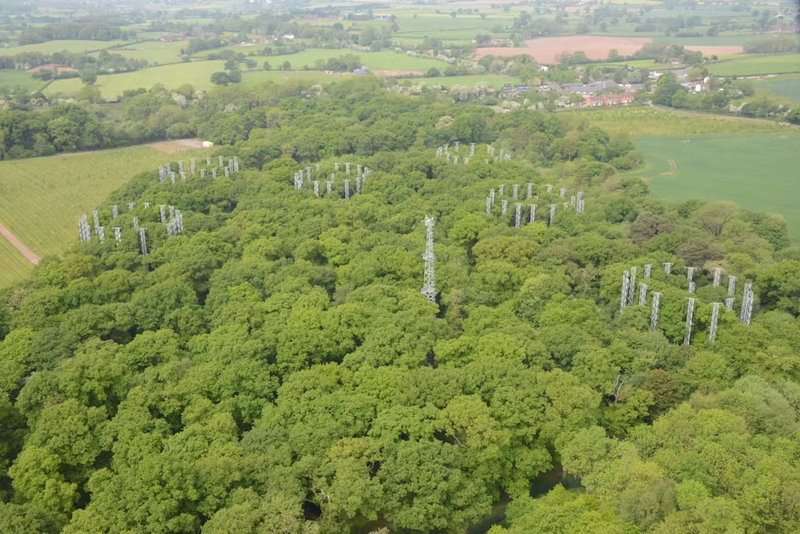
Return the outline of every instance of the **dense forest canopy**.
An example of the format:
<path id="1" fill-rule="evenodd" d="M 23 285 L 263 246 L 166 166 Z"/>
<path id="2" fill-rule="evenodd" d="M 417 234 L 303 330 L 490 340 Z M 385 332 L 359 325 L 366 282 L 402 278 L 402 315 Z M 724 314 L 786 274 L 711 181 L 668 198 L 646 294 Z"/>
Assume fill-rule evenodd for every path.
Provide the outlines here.
<path id="1" fill-rule="evenodd" d="M 65 257 L 45 259 L 29 281 L 0 293 L 0 531 L 5 533 L 460 532 L 489 518 L 493 504 L 510 501 L 505 522 L 490 532 L 613 532 L 617 533 L 788 532 L 798 528 L 800 379 L 800 254 L 789 246 L 784 220 L 722 203 L 666 205 L 649 197 L 647 183 L 617 172 L 641 163 L 631 141 L 536 111 L 492 114 L 480 107 L 448 105 L 384 93 L 369 80 L 355 80 L 310 91 L 291 86 L 225 90 L 197 105 L 197 128 L 233 144 L 218 153 L 241 162 L 241 172 L 161 180 L 157 172 L 142 173 L 98 208 L 107 240 L 75 245 Z M 738 322 L 741 288 L 733 312 L 722 312 L 715 344 L 707 340 L 712 304 L 727 298 L 726 286 L 712 284 L 714 268 L 754 286 L 753 323 Z M 630 305 L 620 314 L 622 271 L 653 264 L 649 290 L 661 293 L 660 323 L 651 331 L 649 306 Z M 426 216 L 435 217 L 436 303 L 421 295 Z M 546 472 L 574 476 L 581 486 L 530 497 L 534 483 Z M 695 324 L 690 345 L 683 344 L 689 266 L 695 267 Z M 345 161 L 371 170 L 359 193 L 344 199 Z M 183 231 L 170 238 L 158 212 L 161 204 L 183 213 Z M 515 228 L 514 183 L 524 207 L 537 202 L 540 216 Z M 309 184 L 295 190 L 294 173 L 309 166 L 322 187 L 319 199 Z M 437 147 L 460 141 L 460 161 L 435 156 Z M 143 257 L 132 217 L 145 229 L 149 255 Z M 586 202 L 583 214 L 561 202 L 579 192 Z M 513 155 L 511 161 L 494 161 L 488 145 Z M 491 214 L 486 214 L 486 197 L 493 188 L 498 196 Z M 111 205 L 136 204 L 113 220 Z M 123 228 L 118 246 L 110 226 Z M 477 152 L 465 163 L 469 142 Z M 331 194 L 323 186 L 335 174 Z M 557 205 L 550 225 L 548 205 Z"/>

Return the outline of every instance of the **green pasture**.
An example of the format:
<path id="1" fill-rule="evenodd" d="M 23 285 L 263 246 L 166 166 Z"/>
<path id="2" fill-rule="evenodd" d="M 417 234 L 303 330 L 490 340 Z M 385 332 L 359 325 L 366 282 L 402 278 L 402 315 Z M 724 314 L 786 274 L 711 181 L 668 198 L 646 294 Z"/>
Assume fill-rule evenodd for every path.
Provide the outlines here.
<path id="1" fill-rule="evenodd" d="M 777 55 L 768 55 L 752 57 L 740 60 L 732 60 L 710 65 L 710 71 L 714 74 L 720 76 L 744 76 L 789 73 L 795 73 L 800 72 L 800 54 L 781 54 Z"/>
<path id="2" fill-rule="evenodd" d="M 445 77 L 423 78 L 412 78 L 407 80 L 415 84 L 438 85 L 449 88 L 457 85 L 464 86 L 474 86 L 478 84 L 486 84 L 493 87 L 501 87 L 506 84 L 519 85 L 521 81 L 520 77 L 515 77 L 500 75 L 479 75 L 459 76 Z M 407 81 L 404 78 L 401 83 Z"/>
<path id="3" fill-rule="evenodd" d="M 0 70 L 0 87 L 4 87 L 10 89 L 20 86 L 25 90 L 32 92 L 36 91 L 43 87 L 46 84 L 40 80 L 34 79 L 29 72 L 6 69 Z"/>
<path id="4" fill-rule="evenodd" d="M 636 138 L 636 142 L 647 163 L 646 168 L 635 172 L 635 175 L 650 178 L 650 190 L 658 198 L 678 202 L 696 198 L 710 202 L 721 200 L 732 201 L 749 210 L 781 214 L 786 220 L 794 244 L 800 243 L 800 212 L 796 206 L 796 199 L 800 194 L 800 181 L 794 179 L 800 166 L 800 134 L 788 130 L 781 134 L 692 136 L 645 136 Z M 675 170 L 670 173 L 671 161 Z"/>
<path id="5" fill-rule="evenodd" d="M 642 105 L 643 106 L 613 107 L 590 109 L 571 108 L 558 113 L 564 120 L 581 122 L 586 126 L 596 126 L 612 134 L 624 134 L 632 137 L 653 135 L 658 136 L 668 135 L 681 136 L 716 134 L 754 134 L 786 132 L 786 128 L 767 121 L 754 121 L 738 120 L 722 117 L 711 117 L 674 111 L 669 111 Z"/>
<path id="6" fill-rule="evenodd" d="M 258 62 L 268 61 L 274 69 L 288 60 L 293 70 L 299 70 L 305 66 L 313 67 L 317 60 L 326 60 L 349 54 L 357 56 L 361 59 L 361 63 L 372 70 L 426 71 L 432 67 L 442 69 L 448 65 L 436 59 L 411 57 L 403 53 L 387 52 L 361 52 L 348 49 L 308 49 L 300 53 L 259 58 Z"/>
<path id="7" fill-rule="evenodd" d="M 148 89 L 157 83 L 161 83 L 168 89 L 175 89 L 186 83 L 191 84 L 196 90 L 207 90 L 215 87 L 210 81 L 211 74 L 224 70 L 224 61 L 200 61 L 202 62 L 181 63 L 144 69 L 138 71 L 111 75 L 99 76 L 96 84 L 104 98 L 110 98 L 121 95 L 125 90 L 143 88 Z M 49 85 L 45 91 L 47 95 L 59 93 L 72 94 L 77 92 L 83 87 L 79 79 L 58 80 Z"/>
<path id="8" fill-rule="evenodd" d="M 123 56 L 127 58 L 132 58 L 146 60 L 151 64 L 168 64 L 181 62 L 180 51 L 189 43 L 183 42 L 162 43 L 157 41 L 144 41 L 129 44 L 121 48 L 115 48 L 112 52 Z"/>
<path id="9" fill-rule="evenodd" d="M 157 166 L 169 160 L 170 156 L 149 147 L 144 146 L 99 152 L 0 162 L 0 222 L 39 256 L 62 253 L 77 240 L 78 219 L 85 213 L 91 218 L 91 211 L 97 208 L 109 194 L 123 185 L 137 173 L 151 169 L 157 180 Z M 4 272 L 3 265 L 18 266 L 10 275 L 14 279 L 25 273 L 18 265 L 20 259 L 7 250 L 5 238 L 0 237 L 0 273 Z"/>
<path id="10" fill-rule="evenodd" d="M 692 46 L 742 46 L 747 42 L 757 39 L 759 37 L 751 33 L 745 34 L 721 35 L 714 37 L 709 37 L 705 36 L 701 37 L 656 37 L 652 40 L 656 42 L 667 43 L 673 45 L 682 45 L 691 49 Z M 701 33 L 703 31 L 697 30 Z"/>
<path id="11" fill-rule="evenodd" d="M 34 266 L 27 261 L 17 249 L 4 237 L 0 235 L 0 288 L 8 287 L 27 278 L 32 270 Z"/>
<path id="12" fill-rule="evenodd" d="M 427 36 L 445 40 L 456 39 L 472 39 L 478 34 L 492 34 L 492 28 L 499 25 L 506 31 L 505 27 L 513 23 L 514 14 L 488 15 L 484 20 L 478 15 L 459 15 L 454 18 L 445 12 L 438 14 L 419 14 L 415 20 L 411 14 L 399 16 L 395 22 L 400 26 L 400 30 L 394 35 L 398 37 L 412 37 L 423 38 Z M 443 11 L 448 8 L 444 5 Z"/>
<path id="13" fill-rule="evenodd" d="M 800 76 L 786 76 L 784 77 L 779 77 L 763 80 L 759 80 L 756 85 L 757 90 L 762 89 L 769 93 L 774 94 L 778 96 L 794 102 L 800 103 Z"/>
<path id="14" fill-rule="evenodd" d="M 123 41 L 105 41 L 83 40 L 64 40 L 60 41 L 51 41 L 43 43 L 13 47 L 5 48 L 0 48 L 0 55 L 5 56 L 11 56 L 28 52 L 38 52 L 47 54 L 64 51 L 68 51 L 74 53 L 99 50 L 123 44 Z"/>

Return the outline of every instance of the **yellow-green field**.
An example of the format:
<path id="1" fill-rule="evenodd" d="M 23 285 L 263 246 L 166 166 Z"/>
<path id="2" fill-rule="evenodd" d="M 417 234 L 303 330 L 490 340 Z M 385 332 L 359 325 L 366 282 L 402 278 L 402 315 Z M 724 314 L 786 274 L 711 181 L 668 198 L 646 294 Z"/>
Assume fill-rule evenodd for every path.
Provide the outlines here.
<path id="1" fill-rule="evenodd" d="M 7 56 L 11 56 L 27 52 L 38 52 L 47 54 L 64 51 L 68 51 L 74 53 L 99 50 L 122 44 L 124 41 L 105 41 L 83 40 L 64 40 L 60 41 L 50 41 L 43 43 L 13 47 L 5 48 L 0 48 L 0 55 Z"/>
<path id="2" fill-rule="evenodd" d="M 170 155 L 145 146 L 99 152 L 0 162 L 0 222 L 31 250 L 40 256 L 62 253 L 78 239 L 77 226 L 79 217 L 85 213 L 91 218 L 91 211 L 95 209 L 114 191 L 139 172 L 152 170 L 155 180 L 157 166 L 170 160 Z M 20 255 L 4 238 L 0 237 L 0 269 L 5 275 L 0 277 L 0 287 L 22 278 L 29 269 Z"/>
<path id="3" fill-rule="evenodd" d="M 508 83 L 515 86 L 521 83 L 521 79 L 517 77 L 487 74 L 488 75 L 474 75 L 462 76 L 423 78 L 413 78 L 408 80 L 414 84 L 439 85 L 449 88 L 457 85 L 466 86 L 474 86 L 478 84 L 485 84 L 494 87 L 501 87 Z M 400 80 L 401 83 L 406 80 Z"/>
<path id="4" fill-rule="evenodd" d="M 23 280 L 29 275 L 33 268 L 32 264 L 28 262 L 14 246 L 2 236 L 0 236 L 0 288 L 7 287 Z"/>
<path id="5" fill-rule="evenodd" d="M 632 136 L 649 135 L 691 135 L 745 133 L 767 133 L 786 132 L 788 128 L 766 121 L 737 120 L 723 117 L 710 117 L 689 113 L 674 112 L 646 106 L 632 106 L 630 107 L 614 107 L 595 109 L 568 110 L 560 113 L 561 117 L 569 121 L 583 122 L 584 124 L 599 127 L 612 134 L 624 134 Z"/>
<path id="6" fill-rule="evenodd" d="M 214 87 L 210 80 L 212 74 L 224 70 L 224 61 L 202 61 L 149 68 L 133 72 L 100 76 L 96 83 L 104 99 L 122 95 L 125 90 L 143 88 L 148 89 L 157 83 L 161 83 L 168 89 L 175 89 L 187 83 L 199 90 L 207 90 Z M 45 94 L 50 95 L 58 93 L 73 94 L 79 91 L 82 87 L 81 80 L 75 79 L 57 80 L 47 87 Z"/>
<path id="7" fill-rule="evenodd" d="M 46 84 L 40 80 L 34 79 L 28 72 L 6 69 L 0 70 L 0 87 L 5 87 L 12 89 L 19 86 L 28 91 L 34 92 L 43 87 Z"/>
<path id="8" fill-rule="evenodd" d="M 161 64 L 161 65 L 181 62 L 180 52 L 189 43 L 183 42 L 162 43 L 157 41 L 146 41 L 142 42 L 132 43 L 120 48 L 116 48 L 111 52 L 122 55 L 127 58 L 134 58 L 148 61 L 151 65 Z"/>

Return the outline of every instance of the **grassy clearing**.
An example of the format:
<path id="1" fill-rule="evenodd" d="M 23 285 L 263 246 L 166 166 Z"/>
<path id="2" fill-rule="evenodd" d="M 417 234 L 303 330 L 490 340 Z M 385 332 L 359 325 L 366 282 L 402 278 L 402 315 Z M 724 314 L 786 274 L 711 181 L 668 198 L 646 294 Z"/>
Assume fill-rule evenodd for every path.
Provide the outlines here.
<path id="1" fill-rule="evenodd" d="M 181 62 L 180 51 L 189 43 L 181 42 L 163 43 L 155 41 L 145 41 L 143 42 L 132 43 L 122 48 L 113 49 L 113 53 L 122 55 L 127 58 L 133 58 L 146 60 L 151 64 L 168 64 Z"/>
<path id="2" fill-rule="evenodd" d="M 210 81 L 211 74 L 224 70 L 224 61 L 204 61 L 161 66 L 128 73 L 100 76 L 96 84 L 104 98 L 110 98 L 121 95 L 125 90 L 141 88 L 150 89 L 155 83 L 161 83 L 168 89 L 175 89 L 186 83 L 191 84 L 196 90 L 207 90 L 215 87 Z M 49 95 L 58 93 L 73 94 L 79 91 L 82 85 L 79 79 L 69 79 L 54 81 L 44 92 Z"/>
<path id="3" fill-rule="evenodd" d="M 722 35 L 714 37 L 655 37 L 653 40 L 657 42 L 667 43 L 675 45 L 682 45 L 691 48 L 691 46 L 742 46 L 747 42 L 759 38 L 750 32 L 749 34 L 731 35 Z"/>
<path id="4" fill-rule="evenodd" d="M 75 53 L 82 52 L 99 50 L 122 44 L 124 41 L 104 41 L 82 40 L 63 40 L 61 41 L 51 41 L 43 43 L 13 47 L 0 49 L 0 55 L 9 56 L 27 52 L 39 52 L 47 54 L 64 51 L 64 50 Z"/>
<path id="5" fill-rule="evenodd" d="M 733 120 L 672 112 L 644 106 L 614 107 L 594 109 L 564 111 L 559 115 L 568 120 L 583 122 L 587 125 L 597 126 L 612 134 L 626 134 L 631 136 L 654 135 L 694 135 L 744 133 L 752 134 L 786 132 L 786 128 L 768 122 L 756 121 Z"/>
<path id="6" fill-rule="evenodd" d="M 0 87 L 5 87 L 12 89 L 19 86 L 28 91 L 33 92 L 37 91 L 46 84 L 40 80 L 36 80 L 28 73 L 24 71 L 20 71 L 3 69 L 4 70 L 0 70 Z"/>
<path id="7" fill-rule="evenodd" d="M 728 61 L 711 65 L 710 70 L 713 74 L 721 76 L 740 76 L 791 73 L 800 72 L 800 54 L 782 54 L 780 55 L 775 55 L 751 57 L 746 59 Z"/>
<path id="8" fill-rule="evenodd" d="M 787 76 L 784 77 L 769 79 L 757 82 L 756 88 L 765 90 L 767 93 L 774 94 L 778 96 L 794 102 L 800 103 L 800 76 Z"/>
<path id="9" fill-rule="evenodd" d="M 169 160 L 169 156 L 150 147 L 134 147 L 124 149 L 82 154 L 0 162 L 0 222 L 33 251 L 40 256 L 62 253 L 77 240 L 77 221 L 84 212 L 91 217 L 91 210 L 96 209 L 110 193 L 119 188 L 138 172 L 153 170 L 155 180 L 157 166 Z M 12 263 L 17 260 L 0 247 L 0 266 L 5 262 Z"/>
<path id="10" fill-rule="evenodd" d="M 11 243 L 7 241 L 4 237 L 0 236 L 0 288 L 7 287 L 23 280 L 28 277 L 34 266 L 28 262 Z"/>
<path id="11" fill-rule="evenodd" d="M 435 85 L 436 84 L 449 88 L 457 85 L 466 86 L 473 86 L 482 83 L 494 87 L 501 87 L 506 84 L 517 85 L 521 84 L 521 79 L 517 77 L 490 74 L 490 75 L 457 76 L 449 77 L 421 78 L 415 78 L 409 79 L 412 83 L 417 84 Z M 407 80 L 400 80 L 401 83 Z"/>
<path id="12" fill-rule="evenodd" d="M 782 134 L 759 135 L 675 136 L 639 137 L 636 141 L 647 162 L 647 167 L 632 174 L 651 178 L 650 187 L 655 196 L 669 201 L 683 201 L 696 198 L 708 201 L 726 200 L 734 202 L 744 208 L 759 212 L 778 213 L 785 217 L 793 243 L 800 244 L 800 212 L 796 208 L 796 199 L 800 192 L 800 181 L 789 179 L 795 175 L 800 161 L 800 134 L 786 132 Z M 678 167 L 670 174 L 670 160 Z"/>

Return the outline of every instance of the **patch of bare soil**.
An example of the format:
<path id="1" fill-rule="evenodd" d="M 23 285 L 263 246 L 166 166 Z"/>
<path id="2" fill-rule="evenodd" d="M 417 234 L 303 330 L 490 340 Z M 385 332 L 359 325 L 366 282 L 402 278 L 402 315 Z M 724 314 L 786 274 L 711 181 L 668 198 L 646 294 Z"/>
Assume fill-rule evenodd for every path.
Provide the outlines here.
<path id="1" fill-rule="evenodd" d="M 181 140 L 166 141 L 147 144 L 147 146 L 168 154 L 176 153 L 194 149 L 203 148 L 203 141 L 196 139 L 185 139 Z"/>
<path id="2" fill-rule="evenodd" d="M 33 252 L 6 228 L 0 224 L 0 235 L 4 236 L 31 264 L 36 265 L 40 262 L 40 257 Z"/>
<path id="3" fill-rule="evenodd" d="M 526 41 L 526 47 L 498 48 L 478 48 L 475 53 L 475 59 L 479 59 L 487 55 L 501 56 L 506 57 L 523 54 L 527 54 L 535 58 L 538 63 L 557 63 L 559 57 L 565 53 L 584 52 L 590 59 L 606 59 L 610 50 L 614 49 L 622 56 L 629 55 L 641 49 L 644 44 L 651 42 L 651 38 L 600 36 L 571 36 L 567 37 L 552 37 L 530 40 Z"/>

